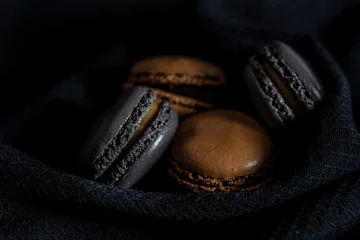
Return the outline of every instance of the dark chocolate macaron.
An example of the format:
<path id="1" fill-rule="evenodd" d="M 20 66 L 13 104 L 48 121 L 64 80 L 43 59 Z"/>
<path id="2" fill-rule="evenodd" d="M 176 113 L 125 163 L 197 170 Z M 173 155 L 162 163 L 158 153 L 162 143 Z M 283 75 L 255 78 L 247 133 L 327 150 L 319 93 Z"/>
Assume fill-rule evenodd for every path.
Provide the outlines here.
<path id="1" fill-rule="evenodd" d="M 149 89 L 141 87 L 135 87 L 125 91 L 119 97 L 113 107 L 108 109 L 97 121 L 94 125 L 79 155 L 79 166 L 84 176 L 90 179 L 104 183 L 118 186 L 128 188 L 132 186 L 145 175 L 161 156 L 170 142 L 176 130 L 178 123 L 178 118 L 176 113 L 170 106 L 169 102 L 160 100 L 154 92 Z"/>
<path id="2" fill-rule="evenodd" d="M 244 79 L 249 89 L 253 101 L 261 117 L 272 127 L 279 127 L 287 125 L 298 119 L 302 119 L 307 117 L 309 112 L 315 109 L 322 100 L 324 96 L 324 89 L 319 79 L 307 61 L 292 48 L 286 44 L 278 41 L 275 41 L 268 44 L 259 49 L 258 53 L 251 57 L 244 71 Z"/>
<path id="3" fill-rule="evenodd" d="M 212 63 L 197 58 L 185 56 L 154 56 L 136 62 L 131 69 L 129 79 L 122 87 L 125 88 L 135 85 L 140 85 L 148 87 L 154 90 L 160 98 L 169 100 L 171 105 L 178 114 L 180 118 L 185 118 L 197 112 L 210 109 L 217 105 L 222 99 L 222 90 L 227 86 L 223 70 L 218 66 Z"/>
<path id="4" fill-rule="evenodd" d="M 186 119 L 180 124 L 172 144 L 169 171 L 170 176 L 180 185 L 190 190 L 199 192 L 226 191 L 241 191 L 255 189 L 263 185 L 271 179 L 271 172 L 274 156 L 274 147 L 269 135 L 261 125 L 250 117 L 240 112 L 225 110 L 212 110 L 194 115 Z"/>

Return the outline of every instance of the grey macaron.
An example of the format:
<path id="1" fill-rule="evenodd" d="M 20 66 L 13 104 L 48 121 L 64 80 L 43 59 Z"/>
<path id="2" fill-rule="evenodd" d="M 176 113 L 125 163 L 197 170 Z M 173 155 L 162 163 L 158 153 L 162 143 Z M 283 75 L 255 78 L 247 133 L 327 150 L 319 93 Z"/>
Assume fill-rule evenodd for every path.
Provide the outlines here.
<path id="1" fill-rule="evenodd" d="M 260 115 L 270 127 L 281 127 L 290 124 L 296 120 L 305 118 L 308 112 L 314 110 L 322 100 L 324 96 L 324 89 L 318 77 L 310 66 L 308 62 L 292 48 L 283 42 L 275 41 L 260 48 L 258 52 L 250 58 L 249 62 L 245 68 L 244 75 L 244 80 L 248 87 L 252 100 Z"/>
<path id="2" fill-rule="evenodd" d="M 109 109 L 98 119 L 88 137 L 79 155 L 78 165 L 85 177 L 100 182 L 125 188 L 131 187 L 147 173 L 161 156 L 169 144 L 175 133 L 178 123 L 178 117 L 176 113 L 170 106 L 169 102 L 159 100 L 154 92 L 148 89 L 141 87 L 134 87 L 123 92 L 119 97 L 113 107 Z"/>

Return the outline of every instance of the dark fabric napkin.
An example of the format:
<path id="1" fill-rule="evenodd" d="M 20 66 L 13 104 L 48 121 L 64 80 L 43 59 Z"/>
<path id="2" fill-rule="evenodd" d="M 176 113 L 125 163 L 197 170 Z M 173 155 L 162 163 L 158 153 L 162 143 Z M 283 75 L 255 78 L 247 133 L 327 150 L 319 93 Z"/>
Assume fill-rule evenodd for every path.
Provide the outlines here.
<path id="1" fill-rule="evenodd" d="M 360 134 L 357 127 L 360 121 L 360 30 L 360 4 L 355 0 L 313 0 L 291 1 L 280 0 L 240 1 L 178 1 L 174 0 L 162 1 L 121 0 L 115 1 L 45 1 L 5 0 L 0 3 L 0 85 L 0 239 L 219 239 L 239 238 L 265 239 L 358 239 L 360 235 Z M 166 159 L 161 159 L 156 167 L 134 188 L 126 189 L 100 184 L 78 177 L 72 171 L 74 160 L 93 122 L 116 98 L 132 64 L 142 57 L 163 54 L 179 54 L 199 57 L 217 63 L 227 71 L 233 93 L 228 100 L 231 107 L 257 117 L 241 79 L 242 70 L 248 58 L 257 47 L 270 40 L 281 40 L 291 45 L 303 55 L 313 66 L 326 88 L 326 98 L 320 110 L 316 111 L 304 129 L 273 132 L 280 152 L 276 162 L 276 177 L 272 182 L 259 190 L 235 193 L 188 193 L 176 192 L 168 185 L 164 167 Z"/>

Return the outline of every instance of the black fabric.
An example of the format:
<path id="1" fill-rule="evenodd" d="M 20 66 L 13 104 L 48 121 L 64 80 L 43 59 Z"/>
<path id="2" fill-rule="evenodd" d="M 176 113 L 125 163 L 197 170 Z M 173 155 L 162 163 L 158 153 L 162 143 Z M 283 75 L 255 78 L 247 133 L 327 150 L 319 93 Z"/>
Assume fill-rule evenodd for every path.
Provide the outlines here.
<path id="1" fill-rule="evenodd" d="M 0 3 L 1 50 L 0 55 L 0 117 L 0 239 L 202 239 L 227 238 L 282 239 L 358 239 L 360 219 L 360 134 L 357 126 L 360 121 L 360 72 L 358 66 L 360 62 L 360 5 L 356 0 L 250 1 L 115 1 L 32 1 L 8 0 Z M 242 69 L 248 58 L 260 44 L 273 39 L 285 41 L 301 53 L 313 66 L 326 88 L 326 98 L 322 106 L 302 128 L 272 131 L 278 150 L 275 179 L 268 185 L 256 191 L 233 193 L 183 193 L 170 186 L 165 171 L 165 156 L 139 184 L 128 190 L 96 183 L 79 177 L 73 171 L 73 163 L 93 121 L 115 100 L 133 62 L 140 58 L 156 54 L 182 54 L 204 58 L 221 65 L 227 72 L 233 94 L 226 99 L 231 107 L 258 117 L 241 80 Z"/>

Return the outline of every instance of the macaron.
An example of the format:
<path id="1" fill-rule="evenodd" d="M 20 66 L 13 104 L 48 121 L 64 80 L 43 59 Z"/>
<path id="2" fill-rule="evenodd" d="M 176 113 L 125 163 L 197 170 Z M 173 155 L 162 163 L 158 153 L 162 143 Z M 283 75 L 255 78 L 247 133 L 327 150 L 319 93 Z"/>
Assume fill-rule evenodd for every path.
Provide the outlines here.
<path id="1" fill-rule="evenodd" d="M 270 127 L 282 127 L 299 120 L 307 118 L 310 112 L 316 109 L 324 98 L 324 88 L 319 78 L 306 60 L 290 46 L 282 42 L 274 41 L 260 48 L 256 54 L 251 57 L 245 69 L 243 78 L 249 89 L 250 95 L 259 114 Z"/>
<path id="2" fill-rule="evenodd" d="M 214 192 L 245 191 L 259 188 L 270 181 L 273 163 L 275 155 L 272 141 L 269 135 L 263 127 L 251 117 L 240 112 L 229 110 L 211 110 L 206 112 L 196 114 L 182 121 L 179 126 L 171 147 L 171 153 L 168 171 L 173 180 L 179 185 L 189 190 L 197 192 Z"/>
<path id="3" fill-rule="evenodd" d="M 161 99 L 168 99 L 174 109 L 182 119 L 198 112 L 211 109 L 218 104 L 222 97 L 221 93 L 226 85 L 225 75 L 222 69 L 218 66 L 212 63 L 197 58 L 184 56 L 154 56 L 138 61 L 131 67 L 129 79 L 123 86 L 124 89 L 136 85 L 142 85 L 153 89 Z"/>
<path id="4" fill-rule="evenodd" d="M 152 90 L 137 86 L 123 91 L 113 106 L 106 111 L 94 124 L 79 154 L 78 161 L 78 169 L 82 176 L 92 180 L 111 185 L 116 185 L 125 188 L 131 187 L 149 171 L 161 156 L 171 141 L 177 128 L 178 122 L 178 117 L 175 111 L 171 107 L 169 102 L 158 97 Z"/>

